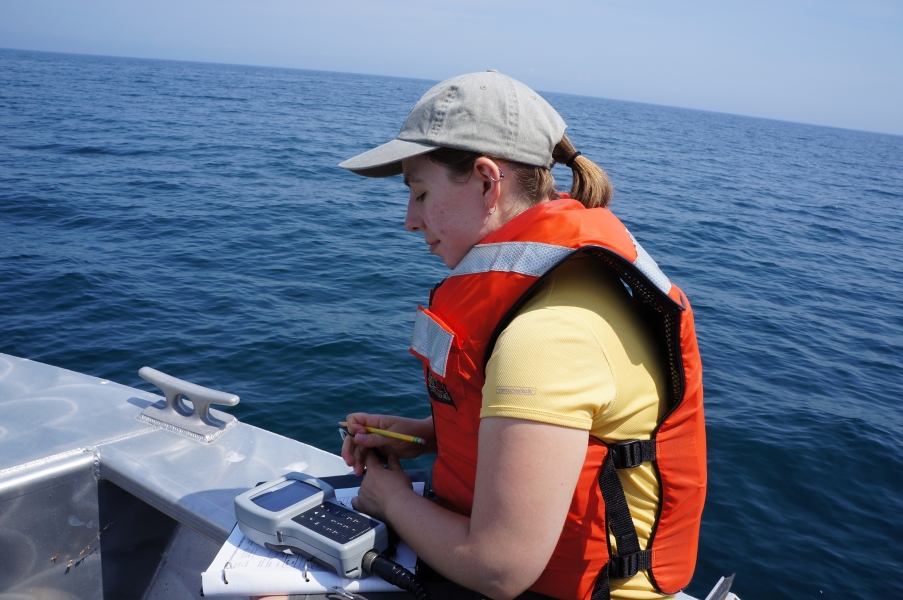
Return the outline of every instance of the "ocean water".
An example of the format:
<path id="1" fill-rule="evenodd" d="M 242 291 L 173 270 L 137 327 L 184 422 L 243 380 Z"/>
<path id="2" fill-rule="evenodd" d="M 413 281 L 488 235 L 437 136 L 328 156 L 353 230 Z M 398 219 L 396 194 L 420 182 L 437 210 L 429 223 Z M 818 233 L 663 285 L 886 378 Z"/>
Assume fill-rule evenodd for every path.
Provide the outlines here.
<path id="1" fill-rule="evenodd" d="M 0 55 L 0 351 L 151 390 L 136 374 L 144 364 L 242 397 L 234 412 L 245 422 L 336 452 L 340 446 L 334 422 L 355 409 L 418 416 L 429 412 L 418 362 L 407 353 L 415 307 L 448 271 L 402 224 L 407 194 L 400 181 L 360 179 L 335 167 L 339 161 L 394 137 L 402 119 L 431 82 L 322 72 L 1 50 Z M 608 170 L 618 190 L 613 209 L 694 304 L 705 373 L 710 480 L 697 571 L 689 592 L 703 597 L 721 574 L 738 573 L 733 590 L 743 598 L 903 598 L 903 277 L 903 137 L 549 93 L 578 149 Z M 555 167 L 562 187 L 568 184 L 568 170 Z"/>

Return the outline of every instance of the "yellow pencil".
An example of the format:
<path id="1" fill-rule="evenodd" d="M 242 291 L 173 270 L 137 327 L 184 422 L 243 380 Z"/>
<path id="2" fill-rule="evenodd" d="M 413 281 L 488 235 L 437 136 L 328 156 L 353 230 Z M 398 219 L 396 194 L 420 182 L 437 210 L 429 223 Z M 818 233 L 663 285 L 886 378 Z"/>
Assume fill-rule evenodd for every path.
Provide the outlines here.
<path id="1" fill-rule="evenodd" d="M 426 441 L 422 438 L 393 432 L 372 427 L 365 426 L 365 428 L 368 433 L 372 433 L 392 438 L 419 444 L 426 445 Z M 346 428 L 348 426 L 347 422 L 339 422 L 340 425 Z"/>

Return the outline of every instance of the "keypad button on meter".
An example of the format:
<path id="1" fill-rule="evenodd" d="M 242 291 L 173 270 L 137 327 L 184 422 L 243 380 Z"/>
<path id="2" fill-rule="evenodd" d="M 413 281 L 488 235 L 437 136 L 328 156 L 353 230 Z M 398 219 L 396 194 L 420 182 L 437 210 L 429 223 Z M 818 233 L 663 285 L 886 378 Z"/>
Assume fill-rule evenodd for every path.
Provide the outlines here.
<path id="1" fill-rule="evenodd" d="M 379 523 L 361 514 L 347 509 L 340 505 L 332 503 L 324 503 L 293 518 L 293 521 L 334 541 L 344 544 L 377 527 Z"/>

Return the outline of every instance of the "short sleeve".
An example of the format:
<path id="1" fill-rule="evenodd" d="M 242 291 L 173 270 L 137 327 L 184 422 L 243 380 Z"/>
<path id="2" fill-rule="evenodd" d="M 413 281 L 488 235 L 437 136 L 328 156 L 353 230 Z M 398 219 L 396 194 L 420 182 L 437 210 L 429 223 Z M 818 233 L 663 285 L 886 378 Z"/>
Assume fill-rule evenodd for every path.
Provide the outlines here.
<path id="1" fill-rule="evenodd" d="M 487 366 L 480 417 L 510 417 L 588 430 L 592 429 L 594 420 L 613 403 L 616 393 L 615 381 L 605 353 L 589 322 L 594 316 L 590 311 L 574 307 L 546 307 L 524 312 L 515 317 L 499 337 Z"/>

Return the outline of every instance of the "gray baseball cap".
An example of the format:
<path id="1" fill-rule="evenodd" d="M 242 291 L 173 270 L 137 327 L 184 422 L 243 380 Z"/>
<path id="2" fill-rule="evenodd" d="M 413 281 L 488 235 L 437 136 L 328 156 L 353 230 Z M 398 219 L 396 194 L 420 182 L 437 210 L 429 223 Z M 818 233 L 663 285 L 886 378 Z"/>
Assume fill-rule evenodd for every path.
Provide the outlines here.
<path id="1" fill-rule="evenodd" d="M 442 147 L 477 152 L 529 165 L 551 168 L 553 149 L 563 136 L 567 126 L 558 113 L 538 94 L 524 84 L 494 70 L 458 76 L 439 83 L 422 96 L 406 118 L 396 139 L 340 163 L 340 167 L 361 175 L 371 177 L 387 177 L 402 173 L 401 161 Z"/>

